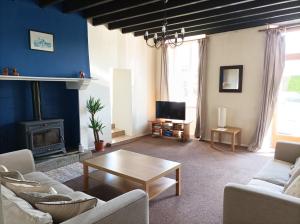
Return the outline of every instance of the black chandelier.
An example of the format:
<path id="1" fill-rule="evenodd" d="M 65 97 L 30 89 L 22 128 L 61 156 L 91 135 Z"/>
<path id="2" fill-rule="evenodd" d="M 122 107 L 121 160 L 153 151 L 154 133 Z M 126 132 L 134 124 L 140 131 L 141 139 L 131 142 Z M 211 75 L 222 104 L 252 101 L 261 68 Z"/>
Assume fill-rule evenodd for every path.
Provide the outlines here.
<path id="1" fill-rule="evenodd" d="M 181 28 L 181 32 L 180 33 L 176 32 L 174 34 L 170 34 L 167 29 L 167 25 L 166 12 L 166 5 L 168 1 L 169 0 L 163 0 L 165 16 L 164 17 L 163 26 L 162 24 L 161 34 L 154 33 L 154 34 L 153 38 L 149 38 L 149 32 L 147 31 L 145 31 L 144 38 L 148 46 L 158 48 L 167 44 L 173 47 L 179 46 L 183 44 L 184 40 L 185 29 L 183 28 Z M 149 43 L 151 39 L 153 39 L 152 43 Z"/>

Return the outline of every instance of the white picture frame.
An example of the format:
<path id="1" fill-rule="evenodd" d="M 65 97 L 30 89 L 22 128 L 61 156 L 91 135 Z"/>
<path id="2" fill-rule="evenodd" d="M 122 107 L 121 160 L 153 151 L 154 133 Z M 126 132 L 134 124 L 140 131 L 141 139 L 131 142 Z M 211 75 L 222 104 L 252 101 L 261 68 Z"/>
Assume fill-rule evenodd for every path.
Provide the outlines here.
<path id="1" fill-rule="evenodd" d="M 54 35 L 50 33 L 46 33 L 32 30 L 29 30 L 29 39 L 30 49 L 33 50 L 43 51 L 50 52 L 54 52 Z"/>

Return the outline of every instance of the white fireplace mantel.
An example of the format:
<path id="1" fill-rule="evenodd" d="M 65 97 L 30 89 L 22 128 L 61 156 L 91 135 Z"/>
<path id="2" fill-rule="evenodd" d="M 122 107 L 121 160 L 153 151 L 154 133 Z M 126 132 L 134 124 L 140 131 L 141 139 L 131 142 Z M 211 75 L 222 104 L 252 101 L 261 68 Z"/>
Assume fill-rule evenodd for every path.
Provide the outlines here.
<path id="1" fill-rule="evenodd" d="M 57 82 L 65 82 L 66 84 L 66 88 L 69 89 L 76 89 L 80 90 L 88 88 L 87 87 L 90 83 L 92 79 L 90 78 L 77 78 L 57 77 L 47 77 L 27 76 L 10 76 L 0 75 L 0 82 L 1 80 L 16 81 L 38 81 Z"/>

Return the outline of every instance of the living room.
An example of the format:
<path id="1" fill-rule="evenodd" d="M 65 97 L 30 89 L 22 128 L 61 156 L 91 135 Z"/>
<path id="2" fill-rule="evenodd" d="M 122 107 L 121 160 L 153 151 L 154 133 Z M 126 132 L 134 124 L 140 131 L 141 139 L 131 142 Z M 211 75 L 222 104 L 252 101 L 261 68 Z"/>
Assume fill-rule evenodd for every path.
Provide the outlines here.
<path id="1" fill-rule="evenodd" d="M 0 175 L 1 185 L 0 223 L 10 224 L 23 223 L 61 223 L 114 224 L 221 223 L 226 224 L 259 223 L 300 223 L 300 118 L 300 74 L 298 70 L 300 61 L 300 2 L 296 0 L 268 0 L 260 2 L 254 0 L 226 1 L 131 0 L 127 1 L 105 0 L 1 0 L 0 5 Z"/>

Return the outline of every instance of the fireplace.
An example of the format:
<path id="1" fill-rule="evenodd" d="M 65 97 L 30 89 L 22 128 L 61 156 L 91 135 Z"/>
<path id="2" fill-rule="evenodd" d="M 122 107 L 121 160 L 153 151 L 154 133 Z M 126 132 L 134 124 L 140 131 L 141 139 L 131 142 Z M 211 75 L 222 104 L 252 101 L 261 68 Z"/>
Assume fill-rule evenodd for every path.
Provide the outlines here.
<path id="1" fill-rule="evenodd" d="M 34 117 L 35 121 L 26 121 L 18 123 L 19 129 L 18 133 L 19 139 L 20 147 L 25 148 L 32 150 L 33 155 L 35 158 L 49 155 L 64 152 L 62 153 L 66 153 L 65 145 L 64 140 L 64 119 L 59 119 L 43 120 L 41 110 L 40 85 L 39 81 L 32 81 L 32 97 Z"/>
<path id="2" fill-rule="evenodd" d="M 19 132 L 21 147 L 31 149 L 34 157 L 39 157 L 53 154 L 61 152 L 66 153 L 64 141 L 64 127 L 62 119 L 55 119 L 51 120 L 32 121 L 24 122 L 19 123 Z"/>

